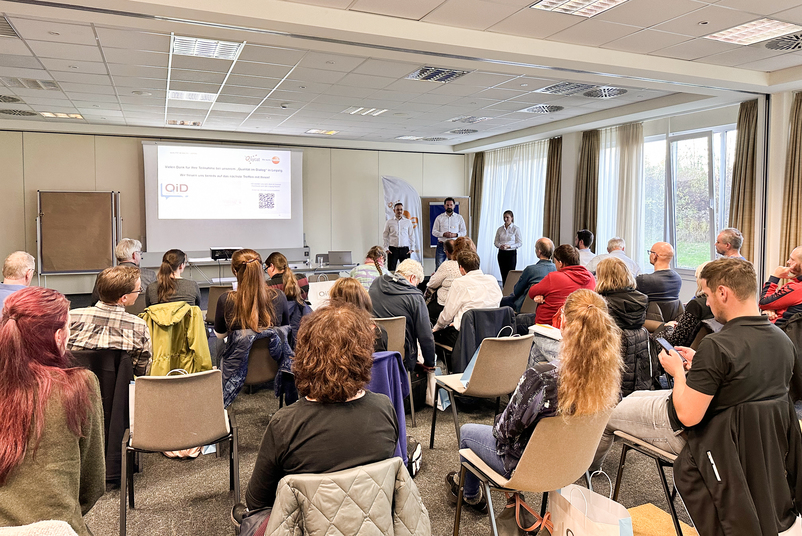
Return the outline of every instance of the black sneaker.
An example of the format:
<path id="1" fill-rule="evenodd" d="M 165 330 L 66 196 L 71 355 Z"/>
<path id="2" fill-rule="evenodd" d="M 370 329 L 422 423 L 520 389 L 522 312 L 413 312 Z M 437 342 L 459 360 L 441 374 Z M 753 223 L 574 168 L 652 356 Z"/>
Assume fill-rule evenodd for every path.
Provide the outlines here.
<path id="1" fill-rule="evenodd" d="M 411 477 L 415 477 L 419 473 L 422 459 L 422 447 L 418 442 L 410 438 L 408 441 L 408 448 L 407 452 L 408 458 L 408 471 Z"/>
<path id="2" fill-rule="evenodd" d="M 445 478 L 447 497 L 450 503 L 454 505 L 457 503 L 459 490 L 459 476 L 457 472 L 453 471 L 447 474 Z M 487 501 L 480 487 L 480 493 L 478 501 L 475 505 L 468 501 L 467 498 L 463 497 L 463 503 L 481 514 L 487 514 L 488 510 Z"/>

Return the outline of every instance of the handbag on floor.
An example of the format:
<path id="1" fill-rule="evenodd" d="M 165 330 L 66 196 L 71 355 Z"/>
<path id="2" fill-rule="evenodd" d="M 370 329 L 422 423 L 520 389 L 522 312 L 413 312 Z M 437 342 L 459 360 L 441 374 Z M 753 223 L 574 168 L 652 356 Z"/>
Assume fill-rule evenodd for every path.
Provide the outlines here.
<path id="1" fill-rule="evenodd" d="M 241 536 L 264 536 L 269 520 L 272 509 L 272 507 L 267 507 L 256 510 L 247 512 L 243 517 L 240 527 L 239 534 Z"/>
<path id="2" fill-rule="evenodd" d="M 633 536 L 632 520 L 626 508 L 620 504 L 588 489 L 572 484 L 548 495 L 549 510 L 554 528 L 551 534 L 562 536 L 568 534 L 575 536 Z"/>
<path id="3" fill-rule="evenodd" d="M 549 514 L 542 518 L 525 502 L 523 496 L 519 493 L 514 493 L 511 495 L 506 492 L 507 502 L 505 509 L 496 517 L 496 523 L 498 531 L 498 536 L 524 536 L 532 532 L 536 532 L 539 527 L 547 529 L 551 535 L 553 526 L 552 528 L 549 518 Z"/>

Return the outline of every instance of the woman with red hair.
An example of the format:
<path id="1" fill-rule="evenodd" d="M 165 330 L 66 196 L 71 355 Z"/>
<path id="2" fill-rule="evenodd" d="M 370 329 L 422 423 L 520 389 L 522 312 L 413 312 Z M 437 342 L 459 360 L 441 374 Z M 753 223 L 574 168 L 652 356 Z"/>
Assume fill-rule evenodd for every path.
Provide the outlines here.
<path id="1" fill-rule="evenodd" d="M 6 298 L 0 321 L 0 446 L 0 526 L 20 526 L 43 520 L 64 520 L 81 536 L 91 536 L 83 518 L 105 491 L 105 473 L 102 406 L 97 378 L 86 369 L 71 367 L 72 356 L 65 350 L 70 331 L 68 321 L 69 303 L 63 295 L 51 289 L 28 287 Z"/>

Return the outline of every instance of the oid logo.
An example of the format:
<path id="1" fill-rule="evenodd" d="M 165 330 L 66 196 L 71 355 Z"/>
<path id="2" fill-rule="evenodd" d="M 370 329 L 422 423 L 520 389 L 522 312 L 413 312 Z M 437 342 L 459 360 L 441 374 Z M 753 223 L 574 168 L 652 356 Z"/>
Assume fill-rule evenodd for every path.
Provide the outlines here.
<path id="1" fill-rule="evenodd" d="M 163 185 L 165 192 L 172 193 L 186 193 L 188 190 L 188 185 L 184 184 L 168 184 Z"/>
<path id="2" fill-rule="evenodd" d="M 279 164 L 280 160 L 278 156 L 274 156 L 273 158 L 272 156 L 272 163 L 275 164 Z"/>

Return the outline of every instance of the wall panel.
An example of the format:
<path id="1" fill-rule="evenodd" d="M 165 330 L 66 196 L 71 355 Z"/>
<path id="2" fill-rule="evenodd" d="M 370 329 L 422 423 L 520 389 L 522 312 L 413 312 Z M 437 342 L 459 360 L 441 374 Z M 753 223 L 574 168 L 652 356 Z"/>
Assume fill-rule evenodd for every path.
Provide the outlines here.
<path id="1" fill-rule="evenodd" d="M 331 162 L 332 149 L 314 148 L 306 148 L 304 152 L 304 229 L 312 260 L 317 253 L 324 253 L 330 250 L 332 241 Z"/>
<path id="2" fill-rule="evenodd" d="M 10 252 L 26 249 L 25 230 L 24 174 L 23 161 L 23 137 L 21 132 L 0 132 L 0 182 L 3 194 L 0 198 L 0 214 L 2 214 L 2 233 L 0 233 L 0 255 L 4 259 Z"/>
<path id="3" fill-rule="evenodd" d="M 332 250 L 351 250 L 356 259 L 372 246 L 378 244 L 381 237 L 382 230 L 378 228 L 378 216 L 380 207 L 377 202 L 380 186 L 378 155 L 378 151 L 340 150 L 332 150 L 331 200 L 332 222 L 331 226 Z"/>

